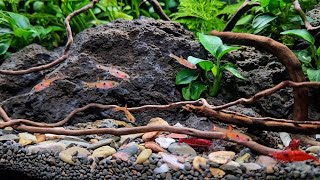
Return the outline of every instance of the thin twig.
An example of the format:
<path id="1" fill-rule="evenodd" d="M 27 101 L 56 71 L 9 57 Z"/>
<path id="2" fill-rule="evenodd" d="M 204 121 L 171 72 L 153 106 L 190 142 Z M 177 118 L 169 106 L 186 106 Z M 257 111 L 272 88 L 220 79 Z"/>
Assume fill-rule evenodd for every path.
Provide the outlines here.
<path id="1" fill-rule="evenodd" d="M 242 45 L 253 46 L 270 52 L 277 57 L 280 61 L 287 69 L 289 73 L 291 80 L 297 82 L 304 82 L 305 80 L 304 74 L 303 74 L 300 62 L 293 52 L 286 46 L 270 38 L 262 36 L 250 34 L 242 33 L 224 32 L 212 31 L 211 34 L 219 37 L 226 43 Z M 307 89 L 305 88 L 296 88 L 293 90 L 294 98 L 294 120 L 308 120 L 308 110 Z"/>
<path id="2" fill-rule="evenodd" d="M 320 30 L 320 26 L 314 27 L 311 25 L 307 19 L 307 18 L 303 10 L 302 9 L 298 0 L 294 0 L 293 3 L 295 9 L 299 14 L 304 23 L 305 27 L 308 31 L 319 30 Z"/>
<path id="3" fill-rule="evenodd" d="M 55 60 L 47 64 L 42 65 L 23 70 L 0 70 L 0 74 L 15 75 L 20 75 L 27 74 L 35 72 L 38 72 L 43 70 L 48 69 L 62 62 L 67 59 L 69 55 L 69 51 L 72 43 L 73 43 L 73 38 L 71 29 L 70 24 L 69 25 L 71 19 L 81 13 L 89 9 L 95 5 L 99 0 L 92 0 L 89 4 L 73 12 L 67 16 L 64 22 L 66 29 L 67 36 L 68 40 L 66 44 L 66 46 L 63 55 L 58 58 Z"/>
<path id="4" fill-rule="evenodd" d="M 171 20 L 165 13 L 160 4 L 157 0 L 148 0 L 148 1 L 152 6 L 154 10 L 159 16 L 162 20 L 171 21 Z"/>
<path id="5" fill-rule="evenodd" d="M 234 15 L 230 18 L 225 27 L 223 31 L 232 31 L 232 30 L 236 24 L 243 15 L 244 14 L 251 9 L 256 6 L 258 6 L 261 4 L 258 2 L 251 2 L 251 0 L 245 0 L 243 4 L 242 4 Z"/>

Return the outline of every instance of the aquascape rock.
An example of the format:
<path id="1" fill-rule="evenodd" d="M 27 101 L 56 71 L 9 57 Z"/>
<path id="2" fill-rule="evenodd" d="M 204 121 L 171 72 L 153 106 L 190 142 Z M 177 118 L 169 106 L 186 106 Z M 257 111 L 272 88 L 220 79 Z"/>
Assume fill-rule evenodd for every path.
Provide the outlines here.
<path id="1" fill-rule="evenodd" d="M 175 75 L 184 67 L 168 56 L 170 52 L 186 57 L 192 55 L 201 58 L 206 58 L 206 52 L 197 41 L 195 41 L 192 33 L 185 30 L 182 26 L 172 22 L 160 21 L 150 19 L 127 21 L 121 20 L 112 22 L 107 25 L 88 29 L 80 33 L 74 38 L 74 42 L 70 50 L 70 56 L 66 61 L 55 68 L 50 68 L 45 75 L 54 76 L 54 73 L 62 73 L 64 77 L 53 82 L 50 86 L 43 90 L 38 92 L 31 92 L 32 87 L 41 81 L 41 78 L 33 78 L 34 74 L 28 74 L 32 80 L 29 84 L 22 86 L 19 95 L 11 98 L 4 102 L 2 106 L 11 118 L 24 118 L 52 123 L 62 119 L 73 110 L 91 102 L 96 102 L 104 104 L 112 104 L 123 105 L 124 100 L 129 103 L 128 107 L 150 104 L 165 104 L 182 100 L 181 95 L 175 84 Z M 120 119 L 125 119 L 123 112 L 114 112 L 113 109 L 107 110 L 97 110 L 74 117 L 71 123 L 84 122 L 107 118 Z M 104 70 L 97 67 L 98 64 L 108 67 L 114 67 L 128 74 L 130 77 L 128 81 L 116 77 Z M 118 82 L 117 85 L 110 88 L 95 88 L 85 87 L 83 82 L 97 82 L 98 80 Z M 135 118 L 139 119 L 139 124 L 145 124 L 150 118 L 150 114 L 144 113 L 137 113 Z M 20 76 L 9 76 L 10 80 L 3 80 L 1 84 L 11 84 L 21 78 Z M 30 62 L 41 61 L 37 58 L 31 59 L 29 60 L 20 62 L 22 68 L 24 63 L 30 67 Z M 35 48 L 29 48 L 29 54 L 38 54 L 39 50 Z M 158 114 L 158 115 L 165 119 L 169 116 L 167 112 Z M 174 110 L 171 115 L 178 116 Z M 0 66 L 0 69 L 4 69 L 4 66 Z M 48 71 L 52 71 L 51 75 Z M 109 117 L 113 115 L 116 117 Z"/>

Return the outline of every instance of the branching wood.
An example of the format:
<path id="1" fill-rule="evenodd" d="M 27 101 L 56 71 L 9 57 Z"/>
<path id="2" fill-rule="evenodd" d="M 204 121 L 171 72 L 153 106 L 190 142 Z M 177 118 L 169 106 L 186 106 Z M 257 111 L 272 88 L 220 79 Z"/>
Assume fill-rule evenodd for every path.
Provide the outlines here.
<path id="1" fill-rule="evenodd" d="M 241 17 L 248 11 L 254 7 L 257 6 L 261 5 L 260 4 L 259 2 L 251 2 L 251 0 L 245 0 L 243 4 L 242 4 L 234 15 L 230 18 L 225 27 L 223 31 L 232 31 L 232 30 Z"/>
<path id="2" fill-rule="evenodd" d="M 253 46 L 268 51 L 277 57 L 280 61 L 287 69 L 289 73 L 291 80 L 297 82 L 304 82 L 305 80 L 304 74 L 303 74 L 300 62 L 293 52 L 286 46 L 270 38 L 262 36 L 250 34 L 242 33 L 224 32 L 212 31 L 211 34 L 219 37 L 226 43 L 242 45 Z M 294 120 L 306 120 L 308 117 L 308 110 L 307 89 L 305 88 L 294 88 Z"/>
<path id="3" fill-rule="evenodd" d="M 83 12 L 89 9 L 95 5 L 99 0 L 92 0 L 89 4 L 69 14 L 66 18 L 64 22 L 66 28 L 67 38 L 68 38 L 65 49 L 63 55 L 58 58 L 55 60 L 47 64 L 42 65 L 23 70 L 0 70 L 0 74 L 15 75 L 20 75 L 27 74 L 35 72 L 38 72 L 43 70 L 48 69 L 55 66 L 64 61 L 68 58 L 71 45 L 73 43 L 73 39 L 72 32 L 70 25 L 70 20 L 74 17 Z"/>
<path id="4" fill-rule="evenodd" d="M 304 23 L 305 27 L 308 31 L 319 30 L 320 30 L 320 26 L 314 27 L 311 25 L 307 19 L 307 17 L 302 9 L 300 5 L 299 0 L 294 0 L 293 3 L 295 9 L 299 14 Z"/>

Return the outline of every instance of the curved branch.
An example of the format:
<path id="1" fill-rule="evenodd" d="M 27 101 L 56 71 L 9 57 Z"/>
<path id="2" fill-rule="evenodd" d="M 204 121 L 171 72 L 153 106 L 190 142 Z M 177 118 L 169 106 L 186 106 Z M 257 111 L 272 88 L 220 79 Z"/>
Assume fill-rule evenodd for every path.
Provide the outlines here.
<path id="1" fill-rule="evenodd" d="M 224 42 L 228 43 L 241 45 L 254 46 L 258 48 L 267 50 L 277 57 L 280 61 L 287 69 L 289 73 L 291 80 L 297 82 L 301 82 L 306 81 L 302 71 L 301 65 L 298 59 L 292 51 L 286 46 L 270 38 L 262 36 L 250 34 L 243 33 L 221 32 L 216 31 L 212 31 L 211 34 L 220 37 Z M 308 117 L 307 88 L 298 88 L 293 90 L 294 96 L 294 120 L 306 120 Z"/>
<path id="2" fill-rule="evenodd" d="M 34 72 L 42 71 L 43 70 L 48 69 L 62 62 L 67 59 L 69 55 L 69 51 L 72 43 L 73 43 L 73 38 L 71 29 L 70 24 L 69 25 L 71 19 L 76 16 L 82 12 L 87 10 L 94 6 L 98 1 L 99 0 L 92 0 L 91 3 L 73 12 L 67 16 L 64 22 L 66 29 L 67 36 L 68 40 L 66 44 L 66 46 L 63 55 L 58 58 L 50 63 L 42 65 L 36 67 L 32 67 L 28 69 L 22 70 L 0 70 L 0 74 L 15 75 L 19 75 L 28 74 Z"/>
<path id="3" fill-rule="evenodd" d="M 234 15 L 230 18 L 225 27 L 223 31 L 232 31 L 232 30 L 236 24 L 243 15 L 244 14 L 251 9 L 256 6 L 259 6 L 260 4 L 259 2 L 255 2 L 251 3 L 251 0 L 245 0 L 243 4 L 242 4 Z"/>
<path id="4" fill-rule="evenodd" d="M 217 110 L 225 109 L 234 105 L 241 104 L 249 104 L 253 103 L 262 98 L 272 94 L 286 87 L 291 87 L 295 88 L 306 87 L 320 88 L 320 83 L 318 82 L 296 82 L 290 81 L 286 80 L 288 81 L 284 81 L 271 88 L 267 89 L 264 90 L 256 94 L 250 98 L 241 98 L 232 102 L 227 103 L 223 105 L 217 106 L 212 107 L 212 109 Z"/>
<path id="5" fill-rule="evenodd" d="M 32 133 L 48 133 L 62 135 L 74 135 L 79 136 L 79 135 L 102 134 L 110 134 L 119 136 L 120 135 L 134 134 L 139 133 L 143 133 L 155 131 L 162 131 L 174 133 L 185 134 L 196 137 L 208 139 L 220 139 L 235 142 L 241 144 L 262 154 L 268 155 L 279 150 L 267 147 L 259 144 L 253 141 L 245 141 L 231 140 L 226 137 L 225 133 L 221 132 L 203 131 L 191 128 L 180 127 L 166 126 L 145 126 L 126 128 L 102 128 L 96 129 L 74 130 L 70 130 L 58 128 L 44 128 L 28 126 L 24 125 L 19 126 L 14 128 L 17 130 L 24 131 Z"/>

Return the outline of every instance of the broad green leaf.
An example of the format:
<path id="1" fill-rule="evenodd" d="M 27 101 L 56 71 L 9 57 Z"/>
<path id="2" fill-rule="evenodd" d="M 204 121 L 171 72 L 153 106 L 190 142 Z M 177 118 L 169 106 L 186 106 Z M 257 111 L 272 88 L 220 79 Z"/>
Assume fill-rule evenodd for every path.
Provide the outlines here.
<path id="1" fill-rule="evenodd" d="M 223 44 L 222 40 L 218 37 L 216 36 L 206 35 L 202 33 L 199 33 L 199 39 L 201 43 L 207 51 L 209 51 L 212 55 L 216 57 L 216 52 L 219 46 Z"/>
<path id="2" fill-rule="evenodd" d="M 216 77 L 218 72 L 218 69 L 216 65 L 214 63 L 214 65 L 211 70 L 212 74 L 213 72 L 214 77 Z"/>
<path id="3" fill-rule="evenodd" d="M 203 92 L 207 89 L 205 85 L 201 82 L 197 81 L 198 82 L 192 83 L 190 93 L 192 101 L 193 100 L 198 100 Z"/>
<path id="4" fill-rule="evenodd" d="M 297 51 L 293 51 L 300 61 L 305 64 L 310 64 L 310 63 L 312 59 L 308 51 L 306 50 L 299 50 Z"/>
<path id="5" fill-rule="evenodd" d="M 320 58 L 320 46 L 317 50 L 317 54 Z"/>
<path id="6" fill-rule="evenodd" d="M 270 1 L 271 0 L 260 0 L 260 3 L 261 7 L 267 7 L 269 5 Z"/>
<path id="7" fill-rule="evenodd" d="M 191 98 L 190 91 L 190 87 L 185 87 L 183 88 L 182 89 L 182 94 L 184 99 L 186 100 L 190 100 Z"/>
<path id="8" fill-rule="evenodd" d="M 133 20 L 133 16 L 128 15 L 122 12 L 115 12 L 115 17 L 116 19 L 121 18 L 125 20 Z"/>
<path id="9" fill-rule="evenodd" d="M 0 42 L 0 55 L 1 55 L 5 54 L 10 46 L 11 41 L 7 40 L 8 41 L 4 41 Z"/>
<path id="10" fill-rule="evenodd" d="M 307 69 L 307 74 L 310 81 L 313 81 L 320 82 L 320 68 L 319 70 Z"/>
<path id="11" fill-rule="evenodd" d="M 273 16 L 266 14 L 262 14 L 257 16 L 256 16 L 253 21 L 252 24 L 252 25 L 254 29 L 258 29 L 265 26 L 266 25 L 270 22 L 274 20 L 275 19 L 277 18 L 274 16 Z"/>
<path id="12" fill-rule="evenodd" d="M 266 24 L 265 26 L 255 29 L 253 33 L 256 34 L 260 33 L 262 31 L 268 27 L 270 26 L 270 24 Z"/>
<path id="13" fill-rule="evenodd" d="M 280 34 L 287 35 L 293 35 L 301 38 L 305 40 L 311 44 L 313 45 L 315 42 L 315 40 L 313 36 L 305 29 L 296 29 L 292 30 L 288 30 L 280 33 Z"/>
<path id="14" fill-rule="evenodd" d="M 191 56 L 189 56 L 188 59 L 189 63 L 190 61 L 191 63 L 197 65 L 195 64 L 199 64 L 200 67 L 207 72 L 212 68 L 214 64 L 213 63 L 212 61 L 206 60 L 205 60 Z"/>
<path id="15" fill-rule="evenodd" d="M 11 12 L 7 12 L 9 15 L 14 21 L 16 26 L 20 27 L 18 28 L 22 28 L 26 29 L 31 28 L 31 26 L 28 18 L 22 15 L 15 13 Z"/>
<path id="16" fill-rule="evenodd" d="M 217 58 L 219 61 L 222 57 L 223 56 L 227 53 L 231 51 L 240 49 L 242 47 L 238 47 L 223 45 L 221 45 L 217 50 Z"/>
<path id="17" fill-rule="evenodd" d="M 176 85 L 184 84 L 188 84 L 193 81 L 197 79 L 198 75 L 198 73 L 194 71 L 187 69 L 183 69 L 177 73 L 176 78 Z"/>
<path id="18" fill-rule="evenodd" d="M 247 15 L 241 18 L 236 24 L 237 25 L 244 25 L 250 23 L 254 17 L 254 15 L 250 14 L 248 15 Z"/>
<path id="19" fill-rule="evenodd" d="M 242 76 L 240 72 L 236 69 L 234 65 L 230 63 L 226 63 L 224 66 L 224 69 L 228 70 L 230 72 L 235 76 L 240 79 L 244 80 L 248 80 L 243 76 Z"/>

